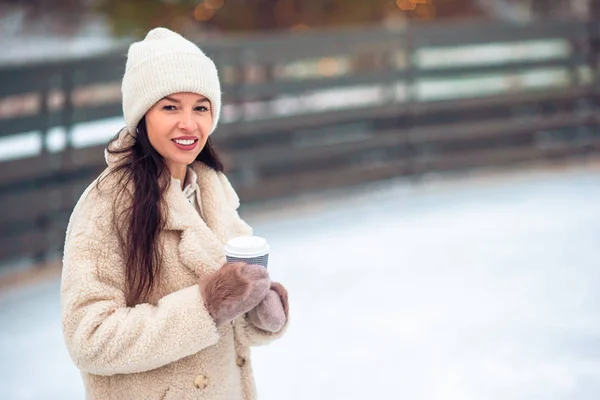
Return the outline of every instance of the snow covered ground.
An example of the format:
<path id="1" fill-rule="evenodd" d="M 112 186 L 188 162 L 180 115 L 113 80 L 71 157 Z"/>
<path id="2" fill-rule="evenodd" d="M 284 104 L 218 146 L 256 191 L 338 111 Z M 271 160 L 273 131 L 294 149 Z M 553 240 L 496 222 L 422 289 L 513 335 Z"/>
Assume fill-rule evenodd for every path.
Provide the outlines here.
<path id="1" fill-rule="evenodd" d="M 375 184 L 338 193 L 278 212 L 271 205 L 269 214 L 248 208 L 244 216 L 254 225 L 256 233 L 268 238 L 272 244 L 271 277 L 284 283 L 290 291 L 292 322 L 288 334 L 281 341 L 253 352 L 260 400 L 281 399 L 534 400 L 597 400 L 600 387 L 600 178 L 597 170 L 577 169 L 559 173 L 526 173 L 468 183 L 411 186 L 400 181 Z M 69 360 L 61 335 L 58 279 L 31 287 L 0 293 L 0 399 L 83 399 L 83 389 L 78 372 Z"/>

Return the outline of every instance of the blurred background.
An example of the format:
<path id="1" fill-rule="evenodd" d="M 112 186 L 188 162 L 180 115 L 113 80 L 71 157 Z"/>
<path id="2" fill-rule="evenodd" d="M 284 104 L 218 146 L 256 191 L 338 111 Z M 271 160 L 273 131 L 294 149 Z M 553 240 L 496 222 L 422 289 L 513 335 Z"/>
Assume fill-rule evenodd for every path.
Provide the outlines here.
<path id="1" fill-rule="evenodd" d="M 254 353 L 260 399 L 597 399 L 600 392 L 600 119 L 600 0 L 0 0 L 0 399 L 83 399 L 81 377 L 70 361 L 62 339 L 59 296 L 61 254 L 68 217 L 81 193 L 104 167 L 103 147 L 124 125 L 120 101 L 120 84 L 128 45 L 155 26 L 167 26 L 194 41 L 218 64 L 224 98 L 222 120 L 214 136 L 232 182 L 242 200 L 241 215 L 272 243 L 271 277 L 284 283 L 290 291 L 293 322 L 285 339 Z"/>

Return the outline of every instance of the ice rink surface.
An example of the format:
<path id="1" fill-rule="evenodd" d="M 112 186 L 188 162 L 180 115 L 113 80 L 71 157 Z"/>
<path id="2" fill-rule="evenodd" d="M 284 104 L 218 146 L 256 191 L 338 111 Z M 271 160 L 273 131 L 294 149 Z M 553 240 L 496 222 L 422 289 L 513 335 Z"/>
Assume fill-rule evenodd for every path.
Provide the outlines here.
<path id="1" fill-rule="evenodd" d="M 529 173 L 452 183 L 411 185 L 397 180 L 334 194 L 329 198 L 307 196 L 305 204 L 261 214 L 250 208 L 246 217 L 257 233 L 271 242 L 270 277 L 285 284 L 290 293 L 291 323 L 287 336 L 268 347 L 254 349 L 254 364 L 260 400 L 376 399 L 429 400 L 597 400 L 600 395 L 600 172 L 588 169 L 572 169 L 555 173 Z M 58 278 L 53 280 L 0 293 L 0 399 L 84 399 L 80 375 L 69 359 L 61 334 Z"/>

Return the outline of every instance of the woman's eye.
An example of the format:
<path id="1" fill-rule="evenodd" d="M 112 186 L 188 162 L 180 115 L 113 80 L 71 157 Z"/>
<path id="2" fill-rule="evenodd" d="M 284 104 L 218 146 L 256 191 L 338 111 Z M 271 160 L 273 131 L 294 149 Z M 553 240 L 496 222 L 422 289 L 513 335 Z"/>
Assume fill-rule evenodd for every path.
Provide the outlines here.
<path id="1" fill-rule="evenodd" d="M 194 109 L 197 111 L 199 111 L 204 112 L 209 111 L 208 107 L 204 106 L 199 106 Z"/>
<path id="2" fill-rule="evenodd" d="M 173 111 L 176 110 L 176 107 L 172 105 L 165 105 L 164 107 L 163 105 L 163 110 L 169 111 Z"/>

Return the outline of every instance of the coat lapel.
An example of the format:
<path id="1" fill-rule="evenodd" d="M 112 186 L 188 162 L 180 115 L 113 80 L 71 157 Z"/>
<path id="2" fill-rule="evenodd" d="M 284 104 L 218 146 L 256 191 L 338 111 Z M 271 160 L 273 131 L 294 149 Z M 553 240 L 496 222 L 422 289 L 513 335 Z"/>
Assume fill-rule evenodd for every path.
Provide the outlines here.
<path id="1" fill-rule="evenodd" d="M 193 167 L 197 174 L 197 181 L 199 188 L 201 205 L 204 213 L 205 223 L 221 243 L 225 244 L 229 238 L 229 227 L 234 211 L 229 205 L 226 200 L 221 183 L 216 172 L 200 162 Z"/>
<path id="2" fill-rule="evenodd" d="M 218 216 L 224 216 L 219 206 L 219 201 L 215 202 L 215 196 L 214 192 L 217 188 L 200 183 L 210 179 L 207 175 L 213 171 L 207 171 L 202 168 L 195 168 L 197 173 L 203 212 L 207 222 L 202 219 L 194 208 L 187 200 L 175 179 L 171 179 L 170 184 L 165 193 L 165 200 L 168 208 L 165 229 L 180 232 L 180 241 L 178 247 L 180 259 L 184 265 L 198 276 L 203 276 L 218 270 L 225 261 L 223 247 L 227 240 L 226 236 L 223 231 L 223 226 L 228 221 Z"/>

